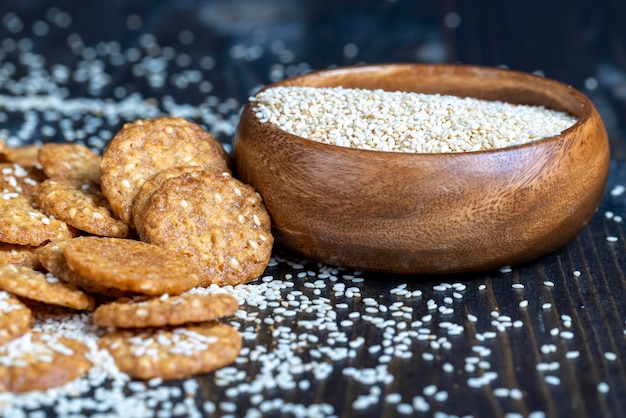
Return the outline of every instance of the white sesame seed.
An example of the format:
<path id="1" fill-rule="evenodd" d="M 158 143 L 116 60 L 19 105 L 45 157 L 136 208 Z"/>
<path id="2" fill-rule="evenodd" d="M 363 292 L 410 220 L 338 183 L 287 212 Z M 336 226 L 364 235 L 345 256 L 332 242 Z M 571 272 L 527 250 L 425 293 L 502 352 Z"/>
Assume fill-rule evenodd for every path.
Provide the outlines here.
<path id="1" fill-rule="evenodd" d="M 622 185 L 615 185 L 611 190 L 610 192 L 611 196 L 616 197 L 620 196 L 621 195 L 626 191 L 626 187 Z"/>
<path id="2" fill-rule="evenodd" d="M 492 392 L 494 396 L 499 397 L 507 397 L 510 395 L 510 391 L 508 388 L 504 388 L 500 387 L 501 388 L 494 388 Z"/>
<path id="3" fill-rule="evenodd" d="M 411 415 L 414 411 L 413 407 L 409 404 L 405 403 L 398 403 L 396 407 L 396 411 L 400 414 L 407 415 Z"/>
<path id="4" fill-rule="evenodd" d="M 297 87 L 271 87 L 255 95 L 253 113 L 263 122 L 269 122 L 290 133 L 309 139 L 341 146 L 376 150 L 402 152 L 459 152 L 498 148 L 555 135 L 573 124 L 576 119 L 559 112 L 550 111 L 544 108 L 441 95 L 361 89 Z M 315 120 L 341 121 L 337 124 L 313 124 L 310 117 L 312 113 L 316 116 Z M 412 120 L 407 122 L 401 120 L 404 115 L 413 115 Z M 478 124 L 479 129 L 472 129 L 472 123 Z M 478 134 L 481 132 L 494 132 L 494 134 Z M 495 135 L 505 131 L 507 135 Z M 441 126 L 451 126 L 447 130 Z M 340 131 L 337 127 L 346 127 Z M 443 108 L 445 112 L 436 111 Z M 383 107 L 380 103 L 389 104 Z"/>
<path id="5" fill-rule="evenodd" d="M 546 375 L 544 379 L 546 383 L 550 384 L 548 385 L 556 386 L 560 385 L 561 381 L 557 376 L 551 375 Z"/>
<path id="6" fill-rule="evenodd" d="M 438 389 L 436 385 L 429 385 L 425 387 L 424 387 L 423 391 L 422 391 L 425 396 L 432 396 L 436 393 Z"/>
<path id="7" fill-rule="evenodd" d="M 579 357 L 580 355 L 579 351 L 569 351 L 568 353 L 567 351 L 565 355 L 567 359 L 575 359 Z"/>

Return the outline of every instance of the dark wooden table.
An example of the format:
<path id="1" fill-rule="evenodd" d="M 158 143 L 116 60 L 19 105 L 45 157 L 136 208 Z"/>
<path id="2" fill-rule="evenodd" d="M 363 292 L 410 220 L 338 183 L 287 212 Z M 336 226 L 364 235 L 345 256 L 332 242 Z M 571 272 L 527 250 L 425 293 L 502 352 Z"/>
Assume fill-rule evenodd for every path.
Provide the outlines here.
<path id="1" fill-rule="evenodd" d="M 7 0 L 0 3 L 0 134 L 11 145 L 49 141 L 76 141 L 100 150 L 125 121 L 171 113 L 199 122 L 229 146 L 240 107 L 259 86 L 309 70 L 365 62 L 456 62 L 507 66 L 526 71 L 536 71 L 573 85 L 591 97 L 604 119 L 611 141 L 613 157 L 607 193 L 597 214 L 580 235 L 563 248 L 536 261 L 506 270 L 445 277 L 402 277 L 351 271 L 300 259 L 277 248 L 274 260 L 263 277 L 250 284 L 267 306 L 256 306 L 251 297 L 241 305 L 242 314 L 232 319 L 244 334 L 244 352 L 231 368 L 190 381 L 165 383 L 171 403 L 145 401 L 145 416 L 351 416 L 610 417 L 626 417 L 626 229 L 626 193 L 620 193 L 626 184 L 626 64 L 623 2 L 550 1 L 533 3 L 440 1 L 212 0 L 109 2 Z M 17 395 L 14 408 L 38 416 L 81 416 L 64 413 L 60 400 L 29 406 Z M 105 411 L 84 407 L 84 415 L 133 416 L 122 400 Z M 97 387 L 80 399 L 98 399 Z M 130 398 L 134 387 L 129 383 L 122 392 Z"/>

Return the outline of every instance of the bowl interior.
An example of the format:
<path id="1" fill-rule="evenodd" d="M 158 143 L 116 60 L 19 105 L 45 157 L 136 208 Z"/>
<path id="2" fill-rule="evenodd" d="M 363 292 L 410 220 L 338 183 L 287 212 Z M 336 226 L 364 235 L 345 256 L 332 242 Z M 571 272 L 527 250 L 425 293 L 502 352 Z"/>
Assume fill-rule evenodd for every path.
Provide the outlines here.
<path id="1" fill-rule="evenodd" d="M 516 104 L 540 106 L 569 113 L 582 122 L 590 117 L 591 107 L 588 99 L 575 89 L 557 81 L 527 73 L 497 68 L 448 64 L 423 65 L 419 64 L 383 64 L 340 68 L 318 71 L 281 81 L 266 87 L 282 86 L 334 87 L 376 89 L 391 91 L 404 91 L 470 97 L 487 100 L 498 100 Z"/>

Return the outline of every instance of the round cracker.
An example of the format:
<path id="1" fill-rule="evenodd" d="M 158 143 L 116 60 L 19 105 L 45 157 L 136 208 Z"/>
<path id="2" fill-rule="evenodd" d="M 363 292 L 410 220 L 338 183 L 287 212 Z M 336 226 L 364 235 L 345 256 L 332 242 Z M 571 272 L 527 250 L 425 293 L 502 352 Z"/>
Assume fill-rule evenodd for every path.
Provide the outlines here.
<path id="1" fill-rule="evenodd" d="M 206 322 L 232 315 L 238 311 L 238 302 L 233 296 L 224 293 L 212 294 L 194 294 L 186 293 L 176 296 L 168 296 L 149 298 L 138 298 L 122 300 L 99 306 L 94 312 L 93 320 L 96 325 L 126 328 L 134 328 L 155 327 L 169 325 L 178 325 L 196 322 Z"/>
<path id="2" fill-rule="evenodd" d="M 9 148 L 7 144 L 4 141 L 0 140 L 0 161 L 3 162 L 8 161 L 7 154 L 7 152 Z"/>
<path id="3" fill-rule="evenodd" d="M 129 330 L 121 329 L 111 331 L 99 340 L 100 348 L 109 350 L 119 369 L 133 377 L 142 379 L 161 378 L 166 380 L 186 378 L 197 374 L 210 372 L 230 364 L 236 359 L 241 349 L 242 340 L 240 335 L 233 327 L 215 322 L 192 326 L 169 328 L 149 328 L 138 330 Z"/>
<path id="4" fill-rule="evenodd" d="M 23 166 L 38 166 L 39 164 L 38 156 L 40 145 L 26 145 L 22 146 L 12 147 L 7 147 L 5 151 L 6 160 L 10 162 L 17 163 Z"/>
<path id="5" fill-rule="evenodd" d="M 215 138 L 198 125 L 181 118 L 163 117 L 150 120 L 139 120 L 125 125 L 113 138 L 104 152 L 100 167 L 102 189 L 112 208 L 119 218 L 129 225 L 133 225 L 131 209 L 134 198 L 145 181 L 160 171 L 171 167 L 185 165 L 195 165 L 205 168 L 228 172 L 227 155 L 222 146 Z"/>
<path id="6" fill-rule="evenodd" d="M 81 275 L 75 272 L 70 269 L 65 258 L 64 251 L 67 240 L 62 240 L 49 243 L 37 250 L 38 259 L 42 266 L 48 271 L 65 282 L 79 287 L 89 293 L 112 297 L 121 297 L 130 296 L 131 294 L 127 292 L 100 284 Z"/>
<path id="7" fill-rule="evenodd" d="M 0 264 L 11 264 L 24 266 L 36 269 L 40 267 L 37 252 L 38 247 L 23 245 L 4 243 L 0 243 Z"/>
<path id="8" fill-rule="evenodd" d="M 109 204 L 96 183 L 83 180 L 55 180 L 49 179 L 39 185 L 35 199 L 42 210 L 76 228 L 94 235 L 116 237 L 126 237 L 130 234 L 128 225 L 114 217 Z"/>
<path id="9" fill-rule="evenodd" d="M 187 257 L 169 251 L 163 248 L 139 241 L 111 238 L 87 237 L 79 237 L 68 241 L 65 245 L 64 255 L 70 268 L 77 273 L 101 285 L 127 291 L 151 295 L 177 294 L 198 286 L 200 282 L 199 274 Z"/>
<path id="10" fill-rule="evenodd" d="M 147 201 L 150 197 L 167 179 L 181 175 L 188 172 L 201 171 L 203 168 L 196 166 L 176 166 L 161 171 L 150 178 L 142 185 L 134 199 L 131 210 L 135 228 L 140 237 L 142 233 L 139 230 L 142 224 L 135 219 L 141 217 L 141 213 Z"/>
<path id="11" fill-rule="evenodd" d="M 79 310 L 92 310 L 96 307 L 94 299 L 73 285 L 62 281 L 50 274 L 47 275 L 43 273 L 24 266 L 6 265 L 0 266 L 0 289 L 14 294 L 23 297 L 50 304 L 63 306 Z"/>
<path id="12" fill-rule="evenodd" d="M 43 390 L 60 386 L 81 376 L 90 368 L 91 364 L 87 357 L 88 347 L 80 341 L 57 335 L 33 331 L 0 346 L 0 392 L 9 392 L 18 393 L 36 390 Z"/>
<path id="13" fill-rule="evenodd" d="M 31 328 L 33 321 L 33 316 L 31 310 L 18 299 L 6 291 L 0 290 L 0 345 L 7 343 L 7 342 L 24 334 Z"/>
<path id="14" fill-rule="evenodd" d="M 259 194 L 251 187 L 230 176 L 206 171 L 186 173 L 166 180 L 161 187 L 157 189 L 147 201 L 138 222 L 142 224 L 140 238 L 145 241 L 173 251 L 189 255 L 198 265 L 203 275 L 203 284 L 234 285 L 247 282 L 256 278 L 263 273 L 270 259 L 273 241 L 270 218 Z"/>
<path id="15" fill-rule="evenodd" d="M 17 193 L 2 193 L 0 197 L 0 242 L 24 245 L 38 246 L 50 241 L 70 238 L 72 234 L 66 223 L 42 213 L 35 205 L 33 198 Z"/>
<path id="16" fill-rule="evenodd" d="M 99 164 L 100 166 L 101 157 L 89 148 L 81 144 L 69 143 L 45 143 L 40 148 L 38 152 L 38 160 L 44 173 L 51 179 L 60 179 L 88 181 L 99 183 L 100 179 Z"/>

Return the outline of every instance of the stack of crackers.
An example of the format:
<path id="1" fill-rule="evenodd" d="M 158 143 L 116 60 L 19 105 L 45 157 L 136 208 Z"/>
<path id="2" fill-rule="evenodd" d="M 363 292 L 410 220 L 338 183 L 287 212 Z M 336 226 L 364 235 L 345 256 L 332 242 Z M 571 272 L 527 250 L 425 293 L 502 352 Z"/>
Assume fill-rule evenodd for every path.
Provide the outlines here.
<path id="1" fill-rule="evenodd" d="M 200 286 L 245 284 L 261 275 L 269 262 L 273 243 L 269 216 L 257 192 L 231 175 L 229 157 L 216 139 L 198 125 L 180 118 L 165 117 L 126 124 L 114 137 L 101 157 L 83 145 L 54 143 L 16 148 L 0 145 L 0 205 L 0 391 L 20 392 L 57 386 L 81 376 L 90 366 L 87 347 L 79 340 L 32 330 L 33 312 L 43 304 L 90 312 L 91 321 L 104 329 L 98 346 L 109 351 L 121 371 L 137 378 L 177 379 L 214 370 L 233 362 L 241 348 L 241 338 L 235 329 L 217 320 L 236 313 L 238 301 L 227 293 L 203 294 L 187 291 Z"/>

